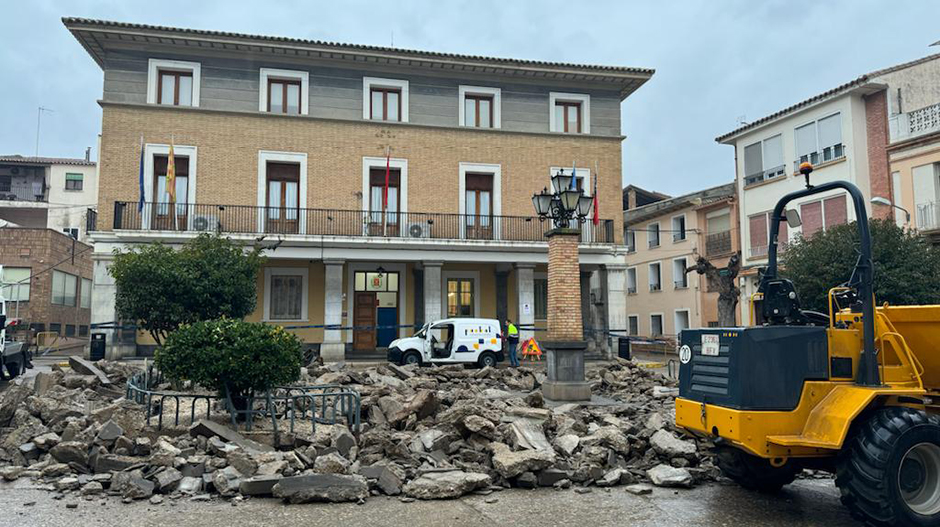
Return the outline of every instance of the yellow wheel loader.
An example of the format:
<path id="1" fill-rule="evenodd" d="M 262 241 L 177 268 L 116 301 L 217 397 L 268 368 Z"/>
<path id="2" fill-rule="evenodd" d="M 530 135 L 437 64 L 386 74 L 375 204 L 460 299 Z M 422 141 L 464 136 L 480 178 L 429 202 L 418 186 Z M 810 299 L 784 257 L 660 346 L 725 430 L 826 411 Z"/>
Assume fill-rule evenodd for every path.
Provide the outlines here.
<path id="1" fill-rule="evenodd" d="M 833 471 L 842 501 L 855 517 L 877 525 L 940 526 L 940 348 L 940 306 L 877 306 L 874 296 L 871 239 L 863 194 L 851 182 L 837 181 L 813 186 L 808 179 L 813 167 L 806 163 L 799 168 L 806 178 L 806 189 L 786 194 L 776 205 L 772 214 L 768 263 L 752 302 L 753 326 L 683 330 L 679 338 L 680 394 L 676 401 L 676 425 L 692 434 L 715 440 L 718 465 L 723 474 L 747 488 L 765 492 L 780 490 L 804 468 Z M 777 241 L 780 222 L 800 223 L 798 214 L 785 208 L 792 200 L 834 191 L 846 191 L 854 203 L 860 239 L 858 263 L 847 283 L 829 291 L 829 313 L 802 310 L 793 282 L 778 276 Z"/>

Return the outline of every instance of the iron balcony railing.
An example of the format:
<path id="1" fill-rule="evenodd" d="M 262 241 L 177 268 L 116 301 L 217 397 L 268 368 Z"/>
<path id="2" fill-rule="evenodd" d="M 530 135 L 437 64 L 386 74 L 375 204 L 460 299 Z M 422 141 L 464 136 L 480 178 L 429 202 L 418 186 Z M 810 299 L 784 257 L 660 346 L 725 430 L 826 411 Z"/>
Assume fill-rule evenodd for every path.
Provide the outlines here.
<path id="1" fill-rule="evenodd" d="M 136 202 L 114 202 L 113 230 L 240 233 L 249 234 L 294 234 L 298 235 L 445 240 L 544 241 L 549 225 L 539 221 L 537 217 L 511 216 L 491 216 L 444 213 L 404 212 L 382 212 L 328 209 L 306 209 L 234 205 L 146 203 L 140 208 Z M 580 225 L 582 243 L 614 244 L 614 220 L 601 220 L 597 227 L 589 221 Z"/>
<path id="2" fill-rule="evenodd" d="M 43 203 L 48 201 L 48 197 L 45 186 L 41 183 L 36 185 L 11 185 L 0 180 L 0 201 L 14 201 Z"/>
<path id="3" fill-rule="evenodd" d="M 719 255 L 729 253 L 732 251 L 732 240 L 730 231 L 723 231 L 706 235 L 706 255 Z"/>

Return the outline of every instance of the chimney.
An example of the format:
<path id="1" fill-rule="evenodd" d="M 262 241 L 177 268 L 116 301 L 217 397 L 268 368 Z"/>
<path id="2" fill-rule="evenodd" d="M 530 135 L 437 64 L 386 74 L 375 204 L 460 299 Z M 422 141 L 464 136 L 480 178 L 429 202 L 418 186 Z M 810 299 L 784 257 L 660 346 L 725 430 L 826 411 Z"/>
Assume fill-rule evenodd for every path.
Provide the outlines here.
<path id="1" fill-rule="evenodd" d="M 88 162 L 90 161 L 91 148 L 90 146 L 86 148 L 85 155 L 85 161 Z"/>

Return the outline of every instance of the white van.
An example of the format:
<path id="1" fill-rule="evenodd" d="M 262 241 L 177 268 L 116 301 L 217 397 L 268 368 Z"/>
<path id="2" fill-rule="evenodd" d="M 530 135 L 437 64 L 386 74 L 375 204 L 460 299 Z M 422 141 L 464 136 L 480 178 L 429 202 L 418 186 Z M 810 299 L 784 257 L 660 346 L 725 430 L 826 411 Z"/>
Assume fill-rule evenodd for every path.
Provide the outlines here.
<path id="1" fill-rule="evenodd" d="M 426 324 L 413 336 L 392 341 L 388 348 L 388 361 L 400 364 L 476 364 L 481 367 L 488 366 L 495 367 L 499 361 L 505 361 L 499 322 L 494 319 L 470 318 L 452 318 Z"/>

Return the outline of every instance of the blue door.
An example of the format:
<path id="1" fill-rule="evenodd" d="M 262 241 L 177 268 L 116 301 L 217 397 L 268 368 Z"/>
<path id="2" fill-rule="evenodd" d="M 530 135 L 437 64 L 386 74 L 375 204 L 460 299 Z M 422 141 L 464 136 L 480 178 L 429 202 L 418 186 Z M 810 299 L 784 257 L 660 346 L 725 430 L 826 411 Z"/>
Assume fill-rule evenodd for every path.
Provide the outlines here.
<path id="1" fill-rule="evenodd" d="M 377 326 L 380 326 L 377 330 L 377 347 L 387 347 L 396 338 L 398 333 L 397 328 L 397 308 L 393 307 L 379 307 L 377 310 Z"/>

